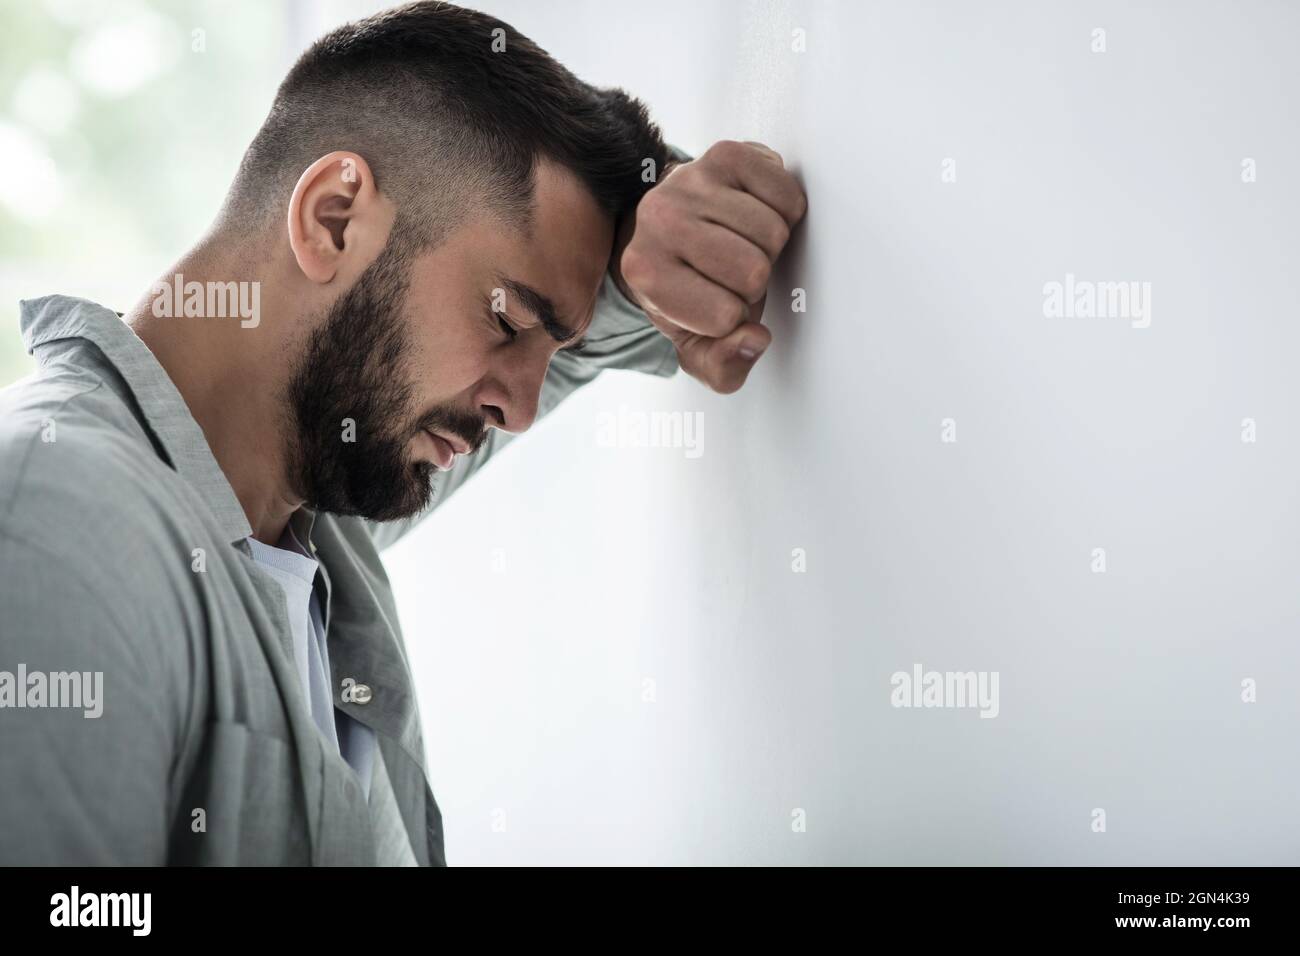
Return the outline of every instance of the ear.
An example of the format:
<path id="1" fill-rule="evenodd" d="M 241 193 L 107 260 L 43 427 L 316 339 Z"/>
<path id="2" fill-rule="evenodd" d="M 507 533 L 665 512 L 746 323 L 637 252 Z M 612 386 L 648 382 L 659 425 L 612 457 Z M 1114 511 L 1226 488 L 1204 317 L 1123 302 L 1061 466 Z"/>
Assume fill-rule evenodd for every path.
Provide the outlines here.
<path id="1" fill-rule="evenodd" d="M 348 283 L 361 273 L 385 245 L 395 217 L 395 206 L 378 192 L 371 170 L 363 157 L 351 151 L 335 151 L 319 158 L 302 174 L 293 191 L 288 208 L 288 236 L 293 255 L 303 274 L 313 282 L 324 284 L 338 278 Z"/>

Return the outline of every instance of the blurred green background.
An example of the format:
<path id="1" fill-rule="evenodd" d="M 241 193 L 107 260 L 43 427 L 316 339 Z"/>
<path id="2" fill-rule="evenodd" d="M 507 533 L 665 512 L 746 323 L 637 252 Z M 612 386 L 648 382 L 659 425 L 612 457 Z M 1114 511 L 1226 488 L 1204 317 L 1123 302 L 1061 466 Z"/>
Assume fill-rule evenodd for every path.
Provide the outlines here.
<path id="1" fill-rule="evenodd" d="M 18 331 L 18 300 L 54 293 L 82 296 L 124 312 L 205 229 L 216 211 L 247 144 L 265 116 L 278 83 L 298 53 L 327 26 L 361 15 L 382 4 L 252 0 L 0 0 L 0 158 L 0 387 L 35 368 Z"/>

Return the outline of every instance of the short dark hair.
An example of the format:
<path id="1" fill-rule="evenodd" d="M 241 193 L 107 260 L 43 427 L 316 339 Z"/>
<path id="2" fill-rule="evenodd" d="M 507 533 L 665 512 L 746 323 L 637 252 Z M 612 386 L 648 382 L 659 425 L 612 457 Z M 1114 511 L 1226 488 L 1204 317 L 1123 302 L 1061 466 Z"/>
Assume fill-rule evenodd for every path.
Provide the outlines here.
<path id="1" fill-rule="evenodd" d="M 446 3 L 420 0 L 342 26 L 316 41 L 298 60 L 280 86 L 266 120 L 246 152 L 222 213 L 222 225 L 240 227 L 282 213 L 301 172 L 320 156 L 341 148 L 357 152 L 370 164 L 378 190 L 397 204 L 399 230 L 422 245 L 440 243 L 474 203 L 482 203 L 508 221 L 531 232 L 536 163 L 545 156 L 572 171 L 606 213 L 616 218 L 631 208 L 654 182 L 642 174 L 649 159 L 657 177 L 669 159 L 667 148 L 645 105 L 619 88 L 597 88 L 580 80 L 528 38 L 494 17 Z"/>

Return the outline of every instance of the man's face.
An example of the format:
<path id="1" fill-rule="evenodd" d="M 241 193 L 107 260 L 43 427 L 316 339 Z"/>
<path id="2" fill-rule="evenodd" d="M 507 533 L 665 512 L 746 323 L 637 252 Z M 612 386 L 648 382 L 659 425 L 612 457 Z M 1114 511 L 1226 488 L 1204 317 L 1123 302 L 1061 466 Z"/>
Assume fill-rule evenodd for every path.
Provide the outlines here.
<path id="1" fill-rule="evenodd" d="M 317 326 L 289 384 L 287 396 L 294 444 L 290 477 L 311 508 L 387 521 L 412 516 L 428 504 L 434 470 L 448 463 L 452 452 L 474 453 L 491 427 L 522 433 L 535 419 L 543 380 L 552 355 L 565 346 L 543 327 L 543 312 L 553 307 L 556 332 L 570 331 L 574 345 L 590 323 L 612 246 L 614 225 L 573 175 L 546 161 L 537 168 L 533 238 L 483 215 L 473 216 L 436 249 L 409 258 L 391 241 L 348 291 L 340 296 Z"/>

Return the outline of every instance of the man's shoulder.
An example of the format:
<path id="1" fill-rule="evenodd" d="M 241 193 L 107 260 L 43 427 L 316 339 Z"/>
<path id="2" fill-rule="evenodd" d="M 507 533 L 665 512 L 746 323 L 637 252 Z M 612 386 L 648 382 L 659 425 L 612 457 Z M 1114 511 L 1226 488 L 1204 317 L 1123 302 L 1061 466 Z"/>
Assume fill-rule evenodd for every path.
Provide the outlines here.
<path id="1" fill-rule="evenodd" d="M 186 513 L 183 480 L 159 456 L 120 395 L 91 371 L 67 367 L 43 371 L 0 392 L 0 604 L 7 616 L 6 638 L 73 645 L 112 630 L 119 639 L 105 642 L 98 654 L 126 654 L 156 677 L 182 672 L 188 644 L 176 639 L 194 619 L 195 587 L 191 553 L 201 543 L 189 527 L 197 520 Z"/>
<path id="2" fill-rule="evenodd" d="M 148 529 L 165 527 L 168 513 L 176 509 L 164 507 L 171 483 L 181 480 L 157 454 L 146 432 L 121 396 L 93 371 L 73 366 L 54 366 L 0 390 L 0 530 L 18 536 L 35 534 L 48 539 L 70 534 L 82 540 L 91 531 L 141 534 Z"/>

